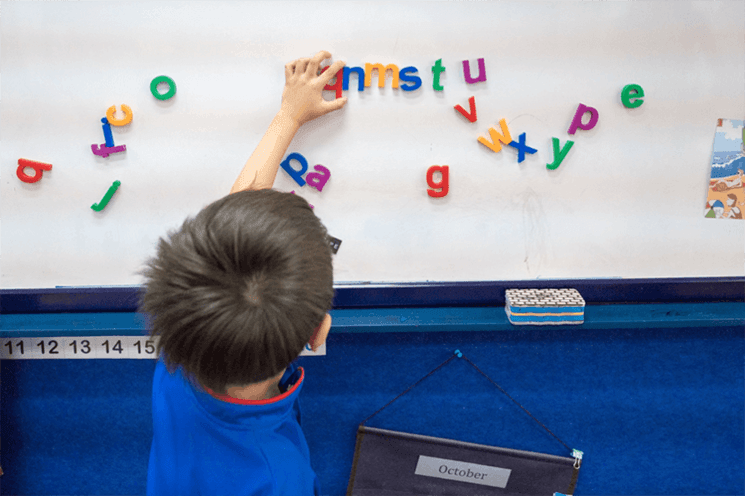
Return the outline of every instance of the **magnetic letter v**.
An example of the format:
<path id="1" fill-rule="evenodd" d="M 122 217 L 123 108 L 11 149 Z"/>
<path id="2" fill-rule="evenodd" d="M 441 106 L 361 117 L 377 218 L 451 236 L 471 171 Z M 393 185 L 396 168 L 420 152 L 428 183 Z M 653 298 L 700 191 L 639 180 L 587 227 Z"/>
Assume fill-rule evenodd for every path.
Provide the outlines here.
<path id="1" fill-rule="evenodd" d="M 475 103 L 475 97 L 471 96 L 469 99 L 469 112 L 466 112 L 464 108 L 458 104 L 453 107 L 458 111 L 464 116 L 471 122 L 476 122 L 477 119 Z"/>

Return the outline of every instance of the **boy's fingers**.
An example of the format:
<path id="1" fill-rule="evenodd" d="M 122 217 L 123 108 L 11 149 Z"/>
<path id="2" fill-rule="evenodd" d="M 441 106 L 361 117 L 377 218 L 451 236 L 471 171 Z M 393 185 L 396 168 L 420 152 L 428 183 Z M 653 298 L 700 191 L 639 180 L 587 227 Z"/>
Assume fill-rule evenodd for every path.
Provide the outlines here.
<path id="1" fill-rule="evenodd" d="M 286 79 L 288 79 L 293 75 L 295 67 L 295 61 L 288 63 L 285 66 L 285 73 Z"/>
<path id="2" fill-rule="evenodd" d="M 305 72 L 307 67 L 310 60 L 311 59 L 305 58 L 304 59 L 300 59 L 296 61 L 295 69 L 295 73 L 300 74 L 304 73 Z"/>
<path id="3" fill-rule="evenodd" d="M 326 59 L 331 57 L 331 54 L 327 51 L 319 51 L 316 55 L 311 58 L 307 67 L 307 70 L 310 74 L 313 77 L 317 76 L 319 67 L 322 61 Z"/>
<path id="4" fill-rule="evenodd" d="M 324 60 L 328 58 L 331 58 L 331 53 L 327 52 L 329 51 L 322 50 L 317 53 L 317 54 L 313 56 L 311 60 L 315 63 L 316 67 Z"/>
<path id="5" fill-rule="evenodd" d="M 332 79 L 336 76 L 337 72 L 345 66 L 345 63 L 342 61 L 336 61 L 326 70 L 319 76 L 320 81 L 325 85 Z"/>
<path id="6" fill-rule="evenodd" d="M 330 101 L 326 101 L 323 105 L 323 109 L 325 113 L 340 109 L 347 103 L 347 97 L 338 98 Z"/>

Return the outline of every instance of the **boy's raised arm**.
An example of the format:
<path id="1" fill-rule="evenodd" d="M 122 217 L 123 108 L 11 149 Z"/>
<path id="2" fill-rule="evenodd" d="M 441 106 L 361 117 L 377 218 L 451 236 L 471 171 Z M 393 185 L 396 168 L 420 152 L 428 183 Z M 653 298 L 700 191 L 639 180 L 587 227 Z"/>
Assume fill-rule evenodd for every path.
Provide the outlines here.
<path id="1" fill-rule="evenodd" d="M 328 51 L 320 51 L 314 57 L 301 59 L 288 63 L 285 67 L 286 84 L 283 91 L 281 108 L 272 121 L 267 131 L 246 163 L 231 190 L 230 194 L 249 189 L 255 190 L 272 188 L 280 163 L 299 127 L 308 121 L 344 106 L 347 101 L 346 97 L 326 102 L 322 95 L 323 88 L 345 64 L 341 61 L 335 61 L 327 71 L 319 75 L 319 68 L 322 61 L 332 56 Z"/>

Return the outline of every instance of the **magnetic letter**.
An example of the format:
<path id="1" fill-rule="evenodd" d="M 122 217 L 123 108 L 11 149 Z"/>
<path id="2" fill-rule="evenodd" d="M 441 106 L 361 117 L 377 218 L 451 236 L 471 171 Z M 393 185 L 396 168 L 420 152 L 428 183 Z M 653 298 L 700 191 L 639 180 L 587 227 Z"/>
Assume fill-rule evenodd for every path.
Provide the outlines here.
<path id="1" fill-rule="evenodd" d="M 319 172 L 309 173 L 305 178 L 309 186 L 316 188 L 320 193 L 327 182 L 330 178 L 330 171 L 326 168 L 320 164 L 314 166 L 314 170 Z"/>
<path id="2" fill-rule="evenodd" d="M 479 136 L 478 141 L 489 148 L 496 153 L 497 152 L 501 151 L 501 146 L 500 142 L 509 145 L 512 141 L 510 133 L 505 119 L 501 119 L 499 123 L 503 134 L 502 136 L 493 128 L 489 128 L 489 132 L 493 143 L 491 143 L 486 139 Z"/>
<path id="3" fill-rule="evenodd" d="M 564 159 L 566 155 L 572 147 L 574 143 L 573 141 L 567 141 L 563 148 L 560 148 L 560 140 L 554 137 L 552 139 L 554 155 L 554 162 L 546 165 L 548 170 L 553 170 L 557 169 Z"/>
<path id="4" fill-rule="evenodd" d="M 473 96 L 469 98 L 469 108 L 470 106 L 469 112 L 466 112 L 464 108 L 458 104 L 453 107 L 467 118 L 471 123 L 476 122 L 477 119 L 475 103 L 475 97 Z"/>
<path id="5" fill-rule="evenodd" d="M 52 168 L 52 164 L 45 163 L 21 158 L 18 161 L 17 175 L 20 180 L 27 183 L 34 183 L 42 179 L 43 171 L 50 171 Z M 26 175 L 24 169 L 27 167 L 34 169 L 35 173 L 33 176 Z"/>
<path id="6" fill-rule="evenodd" d="M 95 211 L 100 212 L 105 208 L 112 197 L 117 190 L 121 183 L 121 182 L 117 180 L 112 183 L 112 185 L 104 196 L 100 203 L 96 204 L 95 203 L 90 207 Z"/>
<path id="7" fill-rule="evenodd" d="M 636 108 L 642 105 L 645 102 L 640 98 L 644 97 L 644 92 L 641 86 L 634 84 L 629 84 L 624 87 L 622 91 L 621 97 L 623 104 L 626 108 Z"/>
<path id="8" fill-rule="evenodd" d="M 327 84 L 324 86 L 324 90 L 330 90 L 335 91 L 336 98 L 340 98 L 342 96 L 343 74 L 343 68 L 337 72 L 335 76 L 335 80 L 334 84 Z M 325 72 L 329 67 L 328 65 L 321 70 L 321 73 Z"/>
<path id="9" fill-rule="evenodd" d="M 122 104 L 121 106 L 122 110 L 125 115 L 124 119 L 115 119 L 114 116 L 116 110 L 116 106 L 112 106 L 107 110 L 106 114 L 109 124 L 116 126 L 123 126 L 130 123 L 132 121 L 133 115 L 131 108 L 129 106 Z"/>
<path id="10" fill-rule="evenodd" d="M 358 91 L 364 91 L 364 84 L 365 74 L 364 70 L 360 67 L 344 67 L 343 78 L 343 90 L 349 90 L 349 79 L 351 72 L 356 73 L 358 78 Z"/>
<path id="11" fill-rule="evenodd" d="M 462 61 L 463 65 L 464 75 L 466 83 L 471 84 L 478 82 L 486 81 L 485 65 L 483 57 L 478 59 L 479 71 L 479 75 L 476 79 L 472 78 L 470 70 L 470 64 L 468 60 Z"/>
<path id="12" fill-rule="evenodd" d="M 378 79 L 378 86 L 382 89 L 385 85 L 386 72 L 390 69 L 392 72 L 392 88 L 399 88 L 399 70 L 397 66 L 393 64 L 390 64 L 384 67 L 382 64 L 375 64 L 365 63 L 365 79 L 364 86 L 369 87 L 371 83 L 372 71 L 377 69 Z"/>
<path id="13" fill-rule="evenodd" d="M 305 180 L 303 179 L 302 175 L 306 173 L 308 169 L 308 165 L 307 161 L 301 154 L 297 153 L 290 153 L 285 160 L 280 163 L 281 167 L 302 187 L 306 184 Z M 295 160 L 299 162 L 301 166 L 301 170 L 299 172 L 291 167 L 291 160 Z"/>
<path id="14" fill-rule="evenodd" d="M 573 135 L 577 129 L 590 130 L 596 125 L 599 116 L 598 112 L 595 108 L 586 106 L 580 102 L 567 134 Z M 591 112 L 590 119 L 587 124 L 582 124 L 582 119 L 585 113 Z"/>
<path id="15" fill-rule="evenodd" d="M 151 92 L 153 96 L 160 100 L 167 100 L 174 96 L 176 92 L 176 86 L 174 80 L 167 76 L 163 75 L 157 77 L 152 80 L 150 86 Z M 162 83 L 166 83 L 169 89 L 166 93 L 162 94 L 157 90 L 157 86 Z"/>
<path id="16" fill-rule="evenodd" d="M 438 59 L 433 67 L 431 68 L 434 76 L 433 83 L 433 89 L 437 91 L 442 91 L 444 87 L 440 85 L 440 77 L 441 73 L 445 71 L 445 68 L 441 66 L 442 59 Z"/>
<path id="17" fill-rule="evenodd" d="M 408 76 L 408 73 L 414 73 L 418 72 L 418 68 L 411 66 L 404 68 L 400 70 L 400 79 L 405 82 L 410 84 L 405 84 L 401 86 L 401 89 L 405 91 L 413 91 L 421 87 L 422 83 L 421 78 L 415 75 Z"/>
<path id="18" fill-rule="evenodd" d="M 518 164 L 525 160 L 525 152 L 532 154 L 536 153 L 537 150 L 527 146 L 525 143 L 526 138 L 526 134 L 524 131 L 519 137 L 519 142 L 512 141 L 508 144 L 511 146 L 518 149 Z"/>
<path id="19" fill-rule="evenodd" d="M 430 197 L 440 198 L 445 196 L 448 194 L 449 186 L 449 168 L 447 165 L 443 166 L 439 166 L 435 165 L 430 167 L 427 171 L 426 177 L 427 183 L 431 189 L 427 189 L 427 192 Z M 440 182 L 435 182 L 433 177 L 435 172 L 440 172 L 442 176 Z"/>
<path id="20" fill-rule="evenodd" d="M 101 119 L 103 131 L 104 134 L 106 147 L 112 148 L 115 146 L 114 143 L 113 136 L 111 131 L 111 127 L 106 117 Z"/>

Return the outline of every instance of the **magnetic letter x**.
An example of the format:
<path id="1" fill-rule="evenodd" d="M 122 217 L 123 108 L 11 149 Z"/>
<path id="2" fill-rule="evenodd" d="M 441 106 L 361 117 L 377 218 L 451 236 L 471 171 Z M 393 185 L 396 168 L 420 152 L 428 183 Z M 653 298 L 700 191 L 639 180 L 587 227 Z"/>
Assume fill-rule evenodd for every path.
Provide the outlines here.
<path id="1" fill-rule="evenodd" d="M 518 149 L 518 164 L 525 160 L 525 152 L 532 154 L 537 152 L 537 150 L 527 146 L 525 143 L 526 139 L 526 133 L 522 133 L 519 137 L 519 142 L 511 141 L 508 145 Z"/>

